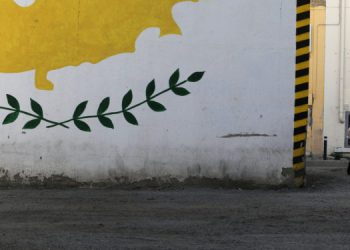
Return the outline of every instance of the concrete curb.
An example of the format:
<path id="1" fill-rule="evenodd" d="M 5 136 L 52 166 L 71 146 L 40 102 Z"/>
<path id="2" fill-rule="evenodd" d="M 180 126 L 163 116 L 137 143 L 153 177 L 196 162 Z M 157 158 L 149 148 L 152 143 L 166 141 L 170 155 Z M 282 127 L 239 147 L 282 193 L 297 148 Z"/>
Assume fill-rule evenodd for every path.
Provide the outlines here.
<path id="1" fill-rule="evenodd" d="M 344 160 L 307 160 L 306 163 L 307 167 L 347 167 L 349 162 L 350 161 Z"/>

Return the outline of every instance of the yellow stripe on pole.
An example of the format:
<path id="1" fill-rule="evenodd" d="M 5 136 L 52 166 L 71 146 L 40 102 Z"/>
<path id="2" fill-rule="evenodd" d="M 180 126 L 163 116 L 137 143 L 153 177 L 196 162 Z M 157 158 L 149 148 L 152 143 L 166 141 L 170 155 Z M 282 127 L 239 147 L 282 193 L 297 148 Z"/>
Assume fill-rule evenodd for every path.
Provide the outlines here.
<path id="1" fill-rule="evenodd" d="M 305 98 L 303 97 L 308 97 L 309 91 L 308 90 L 304 90 L 306 91 L 296 92 L 295 97 L 296 99 Z"/>
<path id="2" fill-rule="evenodd" d="M 309 76 L 306 76 L 302 77 L 296 78 L 295 84 L 297 85 L 305 83 L 309 81 Z"/>
<path id="3" fill-rule="evenodd" d="M 309 5 L 311 4 L 304 4 L 306 5 L 301 5 L 301 6 L 297 8 L 297 14 L 299 14 L 305 12 L 310 11 L 311 6 Z"/>
<path id="4" fill-rule="evenodd" d="M 296 64 L 296 70 L 308 69 L 309 67 L 309 61 L 305 61 L 307 62 L 301 62 L 303 63 Z"/>
<path id="5" fill-rule="evenodd" d="M 305 48 L 298 49 L 296 53 L 297 57 L 298 56 L 304 55 L 309 53 L 309 47 L 303 47 Z"/>
<path id="6" fill-rule="evenodd" d="M 305 141 L 306 139 L 306 133 L 302 134 L 301 134 L 294 136 L 294 142 Z M 305 121 L 307 121 L 306 118 Z"/>
<path id="7" fill-rule="evenodd" d="M 295 107 L 295 114 L 304 113 L 302 112 L 307 112 L 308 110 L 308 104 L 304 105 Z"/>
<path id="8" fill-rule="evenodd" d="M 299 171 L 305 168 L 305 163 L 303 162 L 295 164 L 294 163 L 293 168 L 295 172 L 298 171 Z"/>
<path id="9" fill-rule="evenodd" d="M 305 120 L 299 120 L 294 122 L 294 128 L 305 126 L 309 123 L 308 122 L 307 119 L 303 119 Z"/>
<path id="10" fill-rule="evenodd" d="M 310 24 L 310 19 L 305 19 L 305 20 L 297 22 L 297 28 L 304 27 L 305 26 L 309 26 Z"/>
<path id="11" fill-rule="evenodd" d="M 296 149 L 295 149 L 293 153 L 293 157 L 299 157 L 304 155 L 305 153 L 305 147 L 300 148 Z"/>
<path id="12" fill-rule="evenodd" d="M 297 36 L 297 40 L 296 38 L 297 42 L 298 42 L 306 40 L 310 38 L 310 36 L 309 32 L 302 34 Z"/>

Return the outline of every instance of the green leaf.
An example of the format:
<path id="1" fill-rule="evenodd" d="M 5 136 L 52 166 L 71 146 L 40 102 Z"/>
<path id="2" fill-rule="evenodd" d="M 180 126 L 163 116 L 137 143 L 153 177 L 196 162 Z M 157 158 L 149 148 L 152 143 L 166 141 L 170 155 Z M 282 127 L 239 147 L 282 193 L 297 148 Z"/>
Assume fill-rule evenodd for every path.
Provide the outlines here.
<path id="1" fill-rule="evenodd" d="M 180 87 L 178 87 L 171 90 L 177 95 L 182 96 L 184 96 L 189 95 L 190 93 L 187 89 Z"/>
<path id="2" fill-rule="evenodd" d="M 180 71 L 178 68 L 172 75 L 170 78 L 169 82 L 169 86 L 172 88 L 175 87 L 179 80 L 180 76 Z"/>
<path id="3" fill-rule="evenodd" d="M 139 125 L 137 120 L 135 116 L 131 113 L 126 111 L 124 112 L 123 113 L 124 117 L 128 123 L 132 124 L 133 125 L 137 125 L 135 126 Z"/>
<path id="4" fill-rule="evenodd" d="M 19 115 L 19 112 L 16 111 L 16 112 L 11 113 L 7 115 L 3 122 L 3 125 L 9 124 L 15 122 L 17 119 Z"/>
<path id="5" fill-rule="evenodd" d="M 14 97 L 11 95 L 7 94 L 7 100 L 9 105 L 13 108 L 17 110 L 20 110 L 20 106 L 18 100 Z"/>
<path id="6" fill-rule="evenodd" d="M 149 106 L 153 111 L 160 112 L 166 111 L 166 108 L 161 104 L 157 102 L 153 101 L 149 101 L 147 102 Z"/>
<path id="7" fill-rule="evenodd" d="M 146 95 L 147 99 L 151 98 L 155 91 L 155 80 L 152 80 L 148 85 L 146 89 Z"/>
<path id="8" fill-rule="evenodd" d="M 87 123 L 80 120 L 74 120 L 74 123 L 78 129 L 83 131 L 86 132 L 91 132 L 91 130 L 88 124 Z"/>
<path id="9" fill-rule="evenodd" d="M 88 101 L 83 101 L 85 102 L 80 103 L 76 108 L 73 115 L 73 118 L 78 118 L 82 115 L 85 110 L 88 103 Z"/>
<path id="10" fill-rule="evenodd" d="M 189 82 L 196 82 L 200 81 L 203 77 L 205 73 L 206 72 L 196 72 L 192 74 L 188 79 Z"/>
<path id="11" fill-rule="evenodd" d="M 24 125 L 23 129 L 34 129 L 39 126 L 39 125 L 41 121 L 41 119 L 34 119 L 32 120 L 31 120 Z"/>
<path id="12" fill-rule="evenodd" d="M 106 127 L 109 128 L 114 129 L 114 125 L 111 119 L 105 116 L 98 116 L 98 118 L 101 124 Z"/>
<path id="13" fill-rule="evenodd" d="M 107 97 L 100 103 L 97 113 L 99 115 L 100 115 L 106 112 L 109 107 L 110 103 L 110 99 L 111 98 Z"/>
<path id="14" fill-rule="evenodd" d="M 30 99 L 31 103 L 31 107 L 33 111 L 41 117 L 43 117 L 43 110 L 40 104 L 35 101 L 36 100 Z"/>
<path id="15" fill-rule="evenodd" d="M 132 90 L 129 90 L 127 94 L 125 94 L 124 98 L 123 96 L 122 105 L 122 109 L 124 110 L 128 108 L 132 102 L 133 98 L 133 95 Z"/>

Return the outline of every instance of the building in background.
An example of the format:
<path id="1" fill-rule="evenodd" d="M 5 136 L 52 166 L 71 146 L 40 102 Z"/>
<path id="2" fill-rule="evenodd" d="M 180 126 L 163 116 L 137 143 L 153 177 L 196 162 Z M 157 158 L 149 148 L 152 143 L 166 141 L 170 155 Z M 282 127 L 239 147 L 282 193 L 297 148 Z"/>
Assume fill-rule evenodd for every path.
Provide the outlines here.
<path id="1" fill-rule="evenodd" d="M 310 115 L 308 139 L 308 145 L 307 150 L 309 154 L 316 158 L 322 157 L 324 149 L 323 138 L 327 137 L 328 146 L 327 147 L 328 154 L 333 154 L 337 155 L 350 152 L 350 136 L 349 132 L 350 122 L 350 1 L 346 0 L 329 0 L 325 1 L 313 1 L 311 15 L 312 44 L 311 49 L 310 94 L 309 99 Z"/>
<path id="2" fill-rule="evenodd" d="M 310 82 L 309 89 L 310 87 L 309 96 L 309 120 L 307 144 L 307 152 L 314 157 L 321 157 L 323 153 L 323 149 L 324 109 L 324 87 L 325 53 L 325 34 L 326 12 L 326 0 L 313 0 L 311 3 L 311 35 L 310 58 Z"/>
<path id="3" fill-rule="evenodd" d="M 328 137 L 328 147 L 330 151 L 347 152 L 350 146 L 349 135 L 346 131 L 348 130 L 349 126 L 350 96 L 350 21 L 350 2 L 347 0 L 327 0 L 327 18 L 326 25 L 327 29 L 326 36 L 326 53 L 325 76 L 325 90 L 324 135 Z"/>

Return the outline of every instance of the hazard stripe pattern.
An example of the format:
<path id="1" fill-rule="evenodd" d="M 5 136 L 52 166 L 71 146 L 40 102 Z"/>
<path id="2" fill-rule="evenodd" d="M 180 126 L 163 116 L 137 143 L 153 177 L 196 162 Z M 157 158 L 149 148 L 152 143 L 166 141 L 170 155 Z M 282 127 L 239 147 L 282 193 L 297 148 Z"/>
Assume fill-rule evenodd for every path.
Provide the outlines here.
<path id="1" fill-rule="evenodd" d="M 295 177 L 303 177 L 305 174 L 305 154 L 308 112 L 309 79 L 309 59 L 310 37 L 310 0 L 297 0 L 296 27 L 296 56 L 295 87 L 295 98 L 294 121 L 294 137 L 293 160 L 293 166 Z"/>

